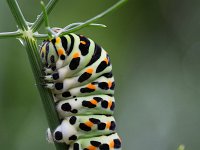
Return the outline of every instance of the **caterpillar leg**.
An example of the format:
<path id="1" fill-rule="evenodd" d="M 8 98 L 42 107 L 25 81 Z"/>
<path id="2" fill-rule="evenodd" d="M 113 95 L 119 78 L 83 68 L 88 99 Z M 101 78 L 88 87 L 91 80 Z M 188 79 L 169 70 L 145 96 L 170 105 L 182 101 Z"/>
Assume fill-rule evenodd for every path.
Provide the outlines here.
<path id="1" fill-rule="evenodd" d="M 62 143 L 70 144 L 77 140 L 95 136 L 106 135 L 114 133 L 116 125 L 113 116 L 97 115 L 89 115 L 87 116 L 72 116 L 67 118 L 62 121 L 61 125 L 58 126 L 52 135 L 52 137 L 48 137 L 48 139 L 52 139 L 57 142 Z"/>
<path id="2" fill-rule="evenodd" d="M 49 74 L 49 75 L 53 73 L 56 69 L 56 66 L 50 66 L 48 67 L 44 67 L 42 70 L 46 73 L 44 74 Z"/>
<path id="3" fill-rule="evenodd" d="M 113 133 L 113 134 L 101 136 L 89 138 L 81 139 L 76 141 L 75 143 L 71 144 L 69 150 L 121 150 L 121 141 L 118 135 L 116 134 L 118 133 Z"/>

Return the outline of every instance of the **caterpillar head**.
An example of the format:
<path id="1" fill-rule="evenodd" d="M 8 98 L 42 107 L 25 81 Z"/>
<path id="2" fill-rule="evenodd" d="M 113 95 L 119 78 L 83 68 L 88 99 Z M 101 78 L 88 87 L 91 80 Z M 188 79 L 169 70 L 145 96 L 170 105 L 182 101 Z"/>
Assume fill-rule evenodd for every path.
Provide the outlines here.
<path id="1" fill-rule="evenodd" d="M 55 66 L 55 64 L 58 59 L 58 57 L 56 49 L 52 41 L 53 40 L 53 41 L 56 39 L 52 39 L 52 40 L 47 40 L 43 41 L 42 45 L 40 49 L 40 54 L 42 61 L 43 64 L 47 67 L 52 66 L 50 67 Z"/>
<path id="2" fill-rule="evenodd" d="M 66 47 L 61 43 L 66 42 L 63 44 L 67 44 L 68 43 L 66 39 L 65 38 L 56 36 L 56 35 L 60 30 L 61 32 L 61 28 L 59 28 L 55 27 L 51 29 L 52 33 L 55 38 L 50 39 L 46 40 L 44 40 L 41 46 L 40 50 L 40 54 L 43 64 L 47 67 L 51 67 L 56 66 L 56 62 L 60 59 L 61 60 L 65 60 L 66 56 L 66 51 L 65 53 Z"/>

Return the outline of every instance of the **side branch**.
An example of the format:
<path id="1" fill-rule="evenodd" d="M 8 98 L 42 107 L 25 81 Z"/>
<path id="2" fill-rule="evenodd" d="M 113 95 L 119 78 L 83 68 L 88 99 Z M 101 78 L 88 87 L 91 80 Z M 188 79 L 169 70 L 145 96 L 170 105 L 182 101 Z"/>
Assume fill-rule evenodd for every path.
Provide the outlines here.
<path id="1" fill-rule="evenodd" d="M 98 19 L 103 17 L 107 14 L 115 10 L 121 6 L 126 2 L 129 0 L 121 0 L 109 8 L 105 11 L 94 17 L 84 22 L 82 23 L 84 24 L 79 25 L 69 29 L 70 30 L 65 31 L 61 33 L 60 32 L 60 36 L 65 35 L 69 33 L 71 33 L 81 29 L 98 20 Z"/>
<path id="2" fill-rule="evenodd" d="M 44 40 L 49 38 L 49 35 L 47 34 L 43 34 L 35 33 L 34 32 L 33 37 L 40 40 Z M 67 30 L 78 25 L 84 24 L 80 22 L 78 23 L 73 23 L 69 25 L 62 29 L 61 28 L 61 32 L 60 32 L 56 35 L 59 36 L 59 33 L 63 33 L 62 32 Z M 97 24 L 91 23 L 93 24 L 89 24 L 88 26 L 92 26 L 105 28 L 107 26 L 103 24 Z"/>
<path id="3" fill-rule="evenodd" d="M 32 27 L 31 28 L 33 32 L 37 31 L 39 27 L 40 27 L 44 20 L 44 16 L 43 12 L 42 12 L 34 23 Z M 50 0 L 46 7 L 47 14 L 49 14 L 55 6 L 56 4 L 59 0 Z"/>
<path id="4" fill-rule="evenodd" d="M 14 17 L 17 24 L 20 29 L 24 30 L 28 30 L 28 26 L 24 17 L 18 4 L 16 0 L 7 0 L 7 2 Z"/>
<path id="5" fill-rule="evenodd" d="M 0 33 L 0 39 L 11 38 L 18 38 L 22 37 L 23 34 L 19 31 L 14 31 L 16 32 L 6 32 Z"/>

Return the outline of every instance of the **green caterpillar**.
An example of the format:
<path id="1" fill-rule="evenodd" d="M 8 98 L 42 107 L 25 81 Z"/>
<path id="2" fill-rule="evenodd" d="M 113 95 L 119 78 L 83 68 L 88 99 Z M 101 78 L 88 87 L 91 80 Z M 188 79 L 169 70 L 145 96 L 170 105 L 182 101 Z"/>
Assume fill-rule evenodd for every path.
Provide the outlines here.
<path id="1" fill-rule="evenodd" d="M 57 127 L 53 133 L 48 132 L 48 139 L 52 141 L 65 143 L 69 146 L 69 150 L 121 150 L 121 141 L 116 131 L 116 127 L 115 120 L 113 116 L 113 112 L 115 105 L 115 101 L 113 96 L 115 84 L 112 72 L 112 67 L 109 56 L 105 50 L 90 39 L 83 36 L 71 33 L 67 35 L 43 41 L 40 51 L 40 54 L 42 61 L 45 66 L 45 71 L 46 75 L 44 78 L 46 82 L 45 86 L 51 90 L 53 95 L 58 113 L 62 123 Z"/>

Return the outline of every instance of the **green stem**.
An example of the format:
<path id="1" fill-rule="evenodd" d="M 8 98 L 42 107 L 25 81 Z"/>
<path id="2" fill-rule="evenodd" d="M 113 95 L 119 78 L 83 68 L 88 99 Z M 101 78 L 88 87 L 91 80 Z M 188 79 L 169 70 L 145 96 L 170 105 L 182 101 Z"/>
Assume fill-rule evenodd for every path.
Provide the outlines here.
<path id="1" fill-rule="evenodd" d="M 18 28 L 20 28 L 22 30 L 28 30 L 28 26 L 24 17 L 18 4 L 16 0 L 7 0 L 7 2 L 13 15 L 18 26 Z"/>
<path id="2" fill-rule="evenodd" d="M 49 38 L 49 35 L 47 34 L 42 34 L 34 33 L 33 37 L 34 35 L 34 38 L 41 40 L 44 40 Z"/>
<path id="3" fill-rule="evenodd" d="M 37 43 L 36 40 L 25 37 L 24 40 L 24 42 L 27 52 L 30 62 L 31 66 L 35 79 L 37 87 L 41 97 L 46 114 L 49 126 L 52 132 L 60 123 L 60 121 L 56 111 L 53 98 L 51 93 L 48 89 L 44 88 L 41 84 L 43 82 L 41 78 L 39 77 L 44 76 L 44 75 L 42 71 L 42 65 L 40 57 L 38 51 Z M 55 143 L 56 149 L 59 150 L 66 150 L 67 146 L 65 144 Z"/>
<path id="4" fill-rule="evenodd" d="M 63 29 L 63 30 L 67 30 L 73 27 L 78 26 L 84 24 L 81 22 L 76 22 L 78 23 L 73 23 L 68 25 L 64 28 Z M 91 26 L 102 27 L 106 27 L 107 26 L 103 24 L 99 24 L 93 23 L 88 25 Z"/>
<path id="5" fill-rule="evenodd" d="M 20 9 L 16 1 L 17 0 L 7 0 L 9 6 L 15 19 L 18 26 L 21 30 L 20 40 L 22 40 L 27 52 L 31 66 L 33 72 L 37 87 L 39 91 L 43 104 L 46 114 L 49 126 L 52 132 L 59 124 L 60 126 L 60 121 L 57 113 L 55 107 L 54 100 L 50 91 L 43 87 L 41 84 L 43 82 L 41 78 L 39 77 L 44 76 L 44 75 L 42 71 L 43 66 L 38 52 L 38 45 L 36 40 L 33 36 L 32 38 L 33 31 L 29 30 L 28 25 L 24 18 Z M 64 144 L 55 143 L 56 149 L 59 150 L 66 150 L 67 148 L 68 147 Z M 13 33 L 9 35 L 16 36 L 17 34 L 18 33 Z M 1 35 L 5 37 L 6 37 L 6 33 L 5 33 Z"/>
<path id="6" fill-rule="evenodd" d="M 104 17 L 105 15 L 113 11 L 114 10 L 115 10 L 121 6 L 126 2 L 128 1 L 126 0 L 121 0 L 109 8 L 105 11 L 98 15 L 86 21 L 82 24 L 78 26 L 76 26 L 72 28 L 71 28 L 68 30 L 61 33 L 60 34 L 59 36 L 62 36 L 67 34 L 70 33 L 74 32 L 83 28 L 94 22 L 100 18 Z"/>
<path id="7" fill-rule="evenodd" d="M 3 39 L 8 38 L 19 38 L 23 35 L 20 31 L 17 31 L 13 32 L 8 32 L 0 33 L 0 39 L 5 38 Z"/>
<path id="8" fill-rule="evenodd" d="M 32 31 L 34 32 L 38 30 L 38 29 L 41 25 L 44 20 L 44 17 L 43 12 L 42 12 L 34 23 L 32 27 L 31 28 Z M 46 7 L 47 14 L 49 14 L 52 10 L 58 1 L 59 0 L 50 0 Z"/>
<path id="9" fill-rule="evenodd" d="M 49 37 L 49 35 L 47 34 L 42 34 L 34 33 L 33 37 L 34 35 L 34 38 L 42 40 L 48 39 Z M 67 26 L 63 29 L 61 29 L 62 31 L 61 32 L 64 30 L 66 30 L 75 26 L 82 24 L 83 23 L 73 23 Z M 107 26 L 103 24 L 97 24 L 91 23 L 93 24 L 89 24 L 89 26 L 92 26 L 105 28 Z M 59 33 L 58 34 L 59 36 Z"/>
<path id="10" fill-rule="evenodd" d="M 41 0 L 42 11 L 44 16 L 45 26 L 45 27 L 49 27 L 49 22 L 47 13 L 44 2 L 42 1 Z"/>
<path id="11" fill-rule="evenodd" d="M 52 38 L 52 34 L 53 32 L 50 27 L 49 24 L 49 23 L 46 7 L 45 9 L 45 5 L 43 1 L 41 1 L 42 10 L 44 17 L 45 26 L 48 32 L 49 38 Z"/>

